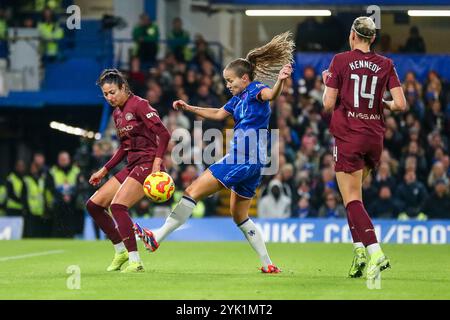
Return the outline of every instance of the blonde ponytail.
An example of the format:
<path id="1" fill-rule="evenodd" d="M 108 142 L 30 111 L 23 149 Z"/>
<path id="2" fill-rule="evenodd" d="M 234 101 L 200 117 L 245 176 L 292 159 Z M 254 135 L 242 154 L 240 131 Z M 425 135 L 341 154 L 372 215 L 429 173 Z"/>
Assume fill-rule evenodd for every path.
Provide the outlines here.
<path id="1" fill-rule="evenodd" d="M 279 72 L 284 65 L 293 63 L 293 53 L 295 46 L 294 42 L 292 39 L 292 33 L 289 31 L 276 36 L 268 43 L 261 47 L 256 48 L 250 51 L 247 55 L 246 60 L 249 61 L 252 68 L 252 78 L 262 82 L 271 82 L 276 81 Z"/>

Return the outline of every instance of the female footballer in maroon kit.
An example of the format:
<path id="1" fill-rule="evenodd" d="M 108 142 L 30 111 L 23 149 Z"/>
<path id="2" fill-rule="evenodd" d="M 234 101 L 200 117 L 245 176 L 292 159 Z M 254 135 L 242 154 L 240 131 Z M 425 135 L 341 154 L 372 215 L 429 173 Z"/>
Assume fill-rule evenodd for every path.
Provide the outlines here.
<path id="1" fill-rule="evenodd" d="M 372 19 L 368 17 L 358 17 L 353 23 L 349 38 L 351 51 L 346 52 L 335 55 L 328 70 L 323 71 L 323 78 L 326 86 L 323 98 L 324 109 L 329 112 L 333 111 L 330 130 L 336 140 L 333 152 L 337 182 L 347 210 L 347 217 L 355 248 L 355 256 L 349 273 L 350 277 L 360 277 L 366 264 L 365 246 L 370 257 L 367 267 L 366 275 L 369 280 L 375 279 L 381 271 L 390 266 L 390 261 L 383 253 L 378 243 L 372 222 L 362 203 L 362 182 L 372 169 L 378 165 L 383 147 L 384 125 L 383 106 L 393 111 L 404 111 L 406 107 L 406 102 L 399 79 L 391 60 L 370 51 L 370 46 L 375 39 L 376 27 Z M 394 101 L 384 101 L 383 96 L 387 88 L 390 92 Z"/>
<path id="2" fill-rule="evenodd" d="M 115 69 L 106 69 L 101 75 L 98 82 L 108 103 L 114 107 L 113 116 L 120 142 L 120 147 L 104 167 L 92 175 L 89 181 L 94 186 L 98 185 L 108 172 L 127 156 L 128 165 L 106 182 L 87 202 L 87 209 L 97 224 L 105 233 L 112 242 L 116 251 L 115 256 L 107 271 L 118 271 L 126 261 L 130 260 L 129 265 L 121 272 L 136 272 L 145 271 L 139 256 L 132 221 L 127 210 L 136 203 L 144 196 L 143 187 L 144 180 L 150 173 L 160 171 L 162 167 L 162 160 L 171 135 L 161 121 L 156 110 L 149 105 L 148 101 L 134 95 L 130 90 L 128 83 L 120 72 Z M 107 213 L 108 206 L 114 219 Z"/>

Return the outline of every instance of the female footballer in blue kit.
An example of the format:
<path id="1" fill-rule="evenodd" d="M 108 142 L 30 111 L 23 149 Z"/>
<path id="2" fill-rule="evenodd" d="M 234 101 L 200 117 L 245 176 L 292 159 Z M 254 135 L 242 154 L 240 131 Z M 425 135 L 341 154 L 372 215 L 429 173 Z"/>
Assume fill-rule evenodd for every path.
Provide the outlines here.
<path id="1" fill-rule="evenodd" d="M 159 245 L 168 235 L 187 221 L 198 201 L 225 188 L 231 189 L 230 210 L 234 221 L 244 234 L 250 244 L 259 256 L 263 265 L 260 270 L 265 273 L 277 273 L 281 271 L 270 260 L 262 235 L 248 215 L 248 210 L 256 190 L 261 181 L 261 171 L 264 166 L 260 161 L 249 161 L 252 154 L 267 146 L 257 146 L 255 150 L 250 150 L 256 146 L 249 146 L 244 150 L 237 150 L 245 138 L 235 132 L 238 130 L 245 133 L 253 130 L 257 132 L 261 129 L 267 130 L 271 112 L 269 102 L 275 99 L 280 95 L 284 82 L 292 73 L 291 63 L 294 44 L 290 37 L 290 33 L 286 32 L 275 37 L 267 44 L 248 53 L 246 59 L 237 59 L 228 64 L 223 72 L 227 87 L 234 96 L 221 108 L 216 108 L 192 106 L 181 100 L 176 101 L 172 104 L 175 109 L 188 111 L 207 119 L 222 120 L 232 115 L 235 121 L 232 151 L 210 167 L 186 189 L 183 197 L 166 220 L 164 225 L 159 229 L 153 232 L 135 224 L 135 230 L 149 251 L 155 251 Z M 278 77 L 273 89 L 256 80 L 269 79 L 274 79 L 278 73 Z M 267 150 L 261 150 L 264 155 Z"/>

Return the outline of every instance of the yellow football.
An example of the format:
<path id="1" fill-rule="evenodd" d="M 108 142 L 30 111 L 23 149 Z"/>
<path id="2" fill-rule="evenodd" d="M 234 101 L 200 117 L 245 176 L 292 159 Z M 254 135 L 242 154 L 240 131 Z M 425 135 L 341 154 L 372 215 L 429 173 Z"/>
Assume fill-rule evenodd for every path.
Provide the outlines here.
<path id="1" fill-rule="evenodd" d="M 169 200 L 172 196 L 175 190 L 175 186 L 173 180 L 171 176 L 165 172 L 156 172 L 148 175 L 144 182 L 143 187 L 144 192 L 146 196 L 154 202 L 159 203 L 165 202 Z"/>

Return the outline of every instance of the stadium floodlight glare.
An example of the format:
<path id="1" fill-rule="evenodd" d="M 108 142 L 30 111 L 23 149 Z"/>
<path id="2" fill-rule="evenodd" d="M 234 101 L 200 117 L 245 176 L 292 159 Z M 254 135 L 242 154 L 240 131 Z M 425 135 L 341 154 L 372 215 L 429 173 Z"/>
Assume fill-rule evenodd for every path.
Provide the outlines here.
<path id="1" fill-rule="evenodd" d="M 450 17 L 450 10 L 408 10 L 408 14 L 409 16 L 418 17 Z"/>
<path id="2" fill-rule="evenodd" d="M 93 131 L 88 131 L 81 128 L 70 126 L 63 123 L 55 122 L 57 121 L 51 121 L 49 125 L 51 128 L 68 134 L 79 136 L 86 137 L 90 139 L 94 139 L 98 140 L 102 138 L 100 133 L 95 133 L 95 135 Z"/>
<path id="3" fill-rule="evenodd" d="M 245 12 L 247 16 L 331 16 L 331 11 L 329 10 L 246 10 Z"/>

